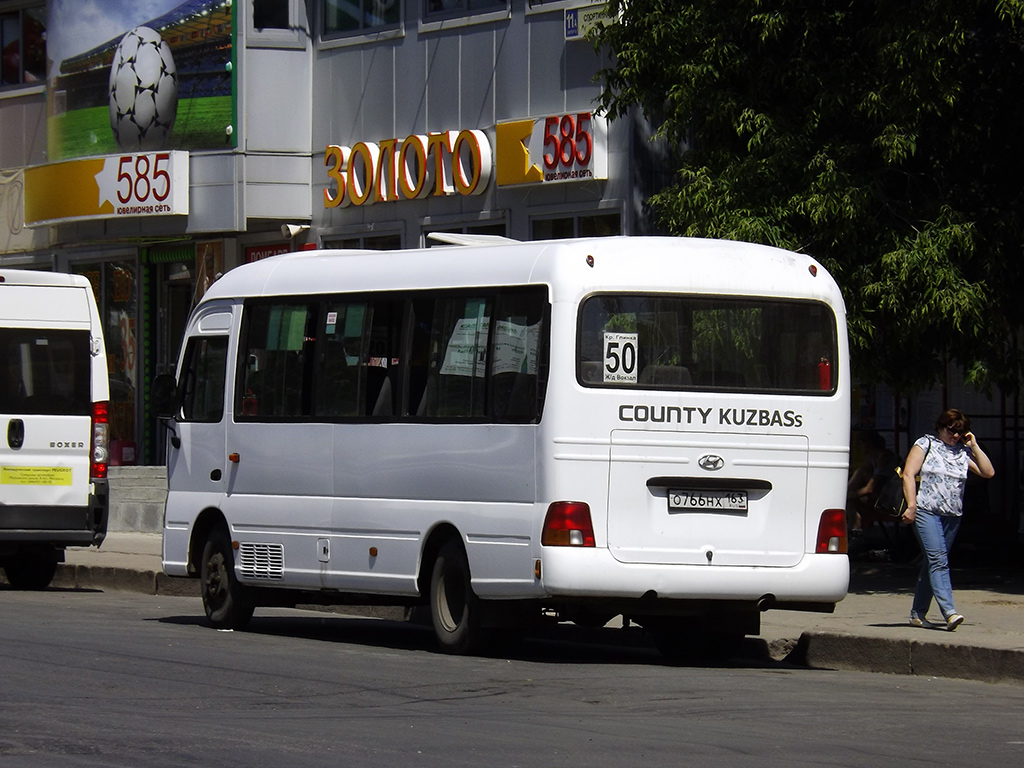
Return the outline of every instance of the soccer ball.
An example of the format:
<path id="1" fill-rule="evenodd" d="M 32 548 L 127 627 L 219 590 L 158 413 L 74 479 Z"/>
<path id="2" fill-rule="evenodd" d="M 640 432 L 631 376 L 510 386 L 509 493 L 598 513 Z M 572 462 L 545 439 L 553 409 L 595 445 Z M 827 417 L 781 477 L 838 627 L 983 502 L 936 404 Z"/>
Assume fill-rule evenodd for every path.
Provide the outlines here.
<path id="1" fill-rule="evenodd" d="M 178 92 L 177 73 L 169 45 L 151 28 L 139 26 L 124 34 L 115 51 L 109 77 L 109 112 L 111 127 L 118 146 L 125 151 L 151 150 L 161 148 L 166 144 L 176 117 Z"/>

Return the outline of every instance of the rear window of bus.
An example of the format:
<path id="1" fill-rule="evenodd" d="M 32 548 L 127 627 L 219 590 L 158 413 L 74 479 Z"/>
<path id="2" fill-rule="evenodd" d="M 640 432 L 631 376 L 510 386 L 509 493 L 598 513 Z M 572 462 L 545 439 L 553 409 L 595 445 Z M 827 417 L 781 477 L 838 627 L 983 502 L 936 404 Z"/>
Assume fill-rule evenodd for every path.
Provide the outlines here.
<path id="1" fill-rule="evenodd" d="M 634 389 L 830 394 L 836 391 L 837 337 L 835 314 L 821 302 L 742 297 L 624 294 L 591 295 L 581 307 L 578 333 L 577 378 L 583 386 Z"/>

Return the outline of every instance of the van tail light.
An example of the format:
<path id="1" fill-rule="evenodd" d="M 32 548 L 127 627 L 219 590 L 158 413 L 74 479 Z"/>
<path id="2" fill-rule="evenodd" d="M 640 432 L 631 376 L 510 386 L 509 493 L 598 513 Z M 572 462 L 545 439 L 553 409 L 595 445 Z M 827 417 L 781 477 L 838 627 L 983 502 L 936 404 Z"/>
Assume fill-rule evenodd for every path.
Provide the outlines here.
<path id="1" fill-rule="evenodd" d="M 820 519 L 817 538 L 816 553 L 847 553 L 848 547 L 846 516 L 845 509 L 828 509 L 823 512 Z"/>
<path id="2" fill-rule="evenodd" d="M 109 403 L 105 401 L 98 401 L 93 403 L 92 414 L 92 429 L 91 462 L 90 476 L 94 479 L 106 478 L 109 459 Z"/>
<path id="3" fill-rule="evenodd" d="M 585 502 L 560 501 L 549 504 L 540 541 L 545 546 L 557 546 L 596 547 L 594 533 L 589 505 Z"/>

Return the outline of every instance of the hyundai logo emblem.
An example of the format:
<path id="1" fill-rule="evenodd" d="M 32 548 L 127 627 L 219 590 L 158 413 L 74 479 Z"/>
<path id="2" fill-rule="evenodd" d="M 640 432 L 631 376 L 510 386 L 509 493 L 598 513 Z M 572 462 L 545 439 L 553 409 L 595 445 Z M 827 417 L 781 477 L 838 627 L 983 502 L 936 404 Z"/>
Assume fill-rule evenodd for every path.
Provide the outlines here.
<path id="1" fill-rule="evenodd" d="M 718 455 L 711 454 L 700 457 L 697 464 L 703 469 L 709 471 L 716 471 L 721 469 L 724 465 L 724 459 Z"/>

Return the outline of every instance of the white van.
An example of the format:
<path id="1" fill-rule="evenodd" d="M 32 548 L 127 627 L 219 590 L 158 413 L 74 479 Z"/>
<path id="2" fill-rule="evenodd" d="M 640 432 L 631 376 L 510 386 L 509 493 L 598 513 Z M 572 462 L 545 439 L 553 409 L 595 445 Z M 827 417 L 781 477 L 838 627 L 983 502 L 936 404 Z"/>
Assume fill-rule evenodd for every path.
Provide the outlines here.
<path id="1" fill-rule="evenodd" d="M 665 652 L 758 632 L 760 611 L 771 609 L 831 611 L 846 594 L 849 579 L 845 517 L 850 401 L 845 310 L 839 289 L 822 265 L 806 255 L 745 243 L 670 238 L 611 237 L 588 240 L 507 242 L 389 252 L 320 251 L 283 255 L 231 270 L 214 284 L 191 314 L 175 381 L 158 382 L 157 411 L 172 418 L 162 565 L 169 576 L 199 576 L 207 618 L 215 627 L 244 627 L 257 605 L 349 601 L 428 606 L 441 648 L 452 653 L 473 653 L 496 629 L 556 617 L 599 626 L 618 613 L 650 631 Z"/>
<path id="2" fill-rule="evenodd" d="M 108 382 L 106 357 L 100 320 L 90 283 L 82 276 L 0 268 L 0 430 L 0 563 L 12 587 L 24 589 L 44 589 L 51 581 L 67 546 L 98 546 L 105 537 L 108 513 Z"/>

